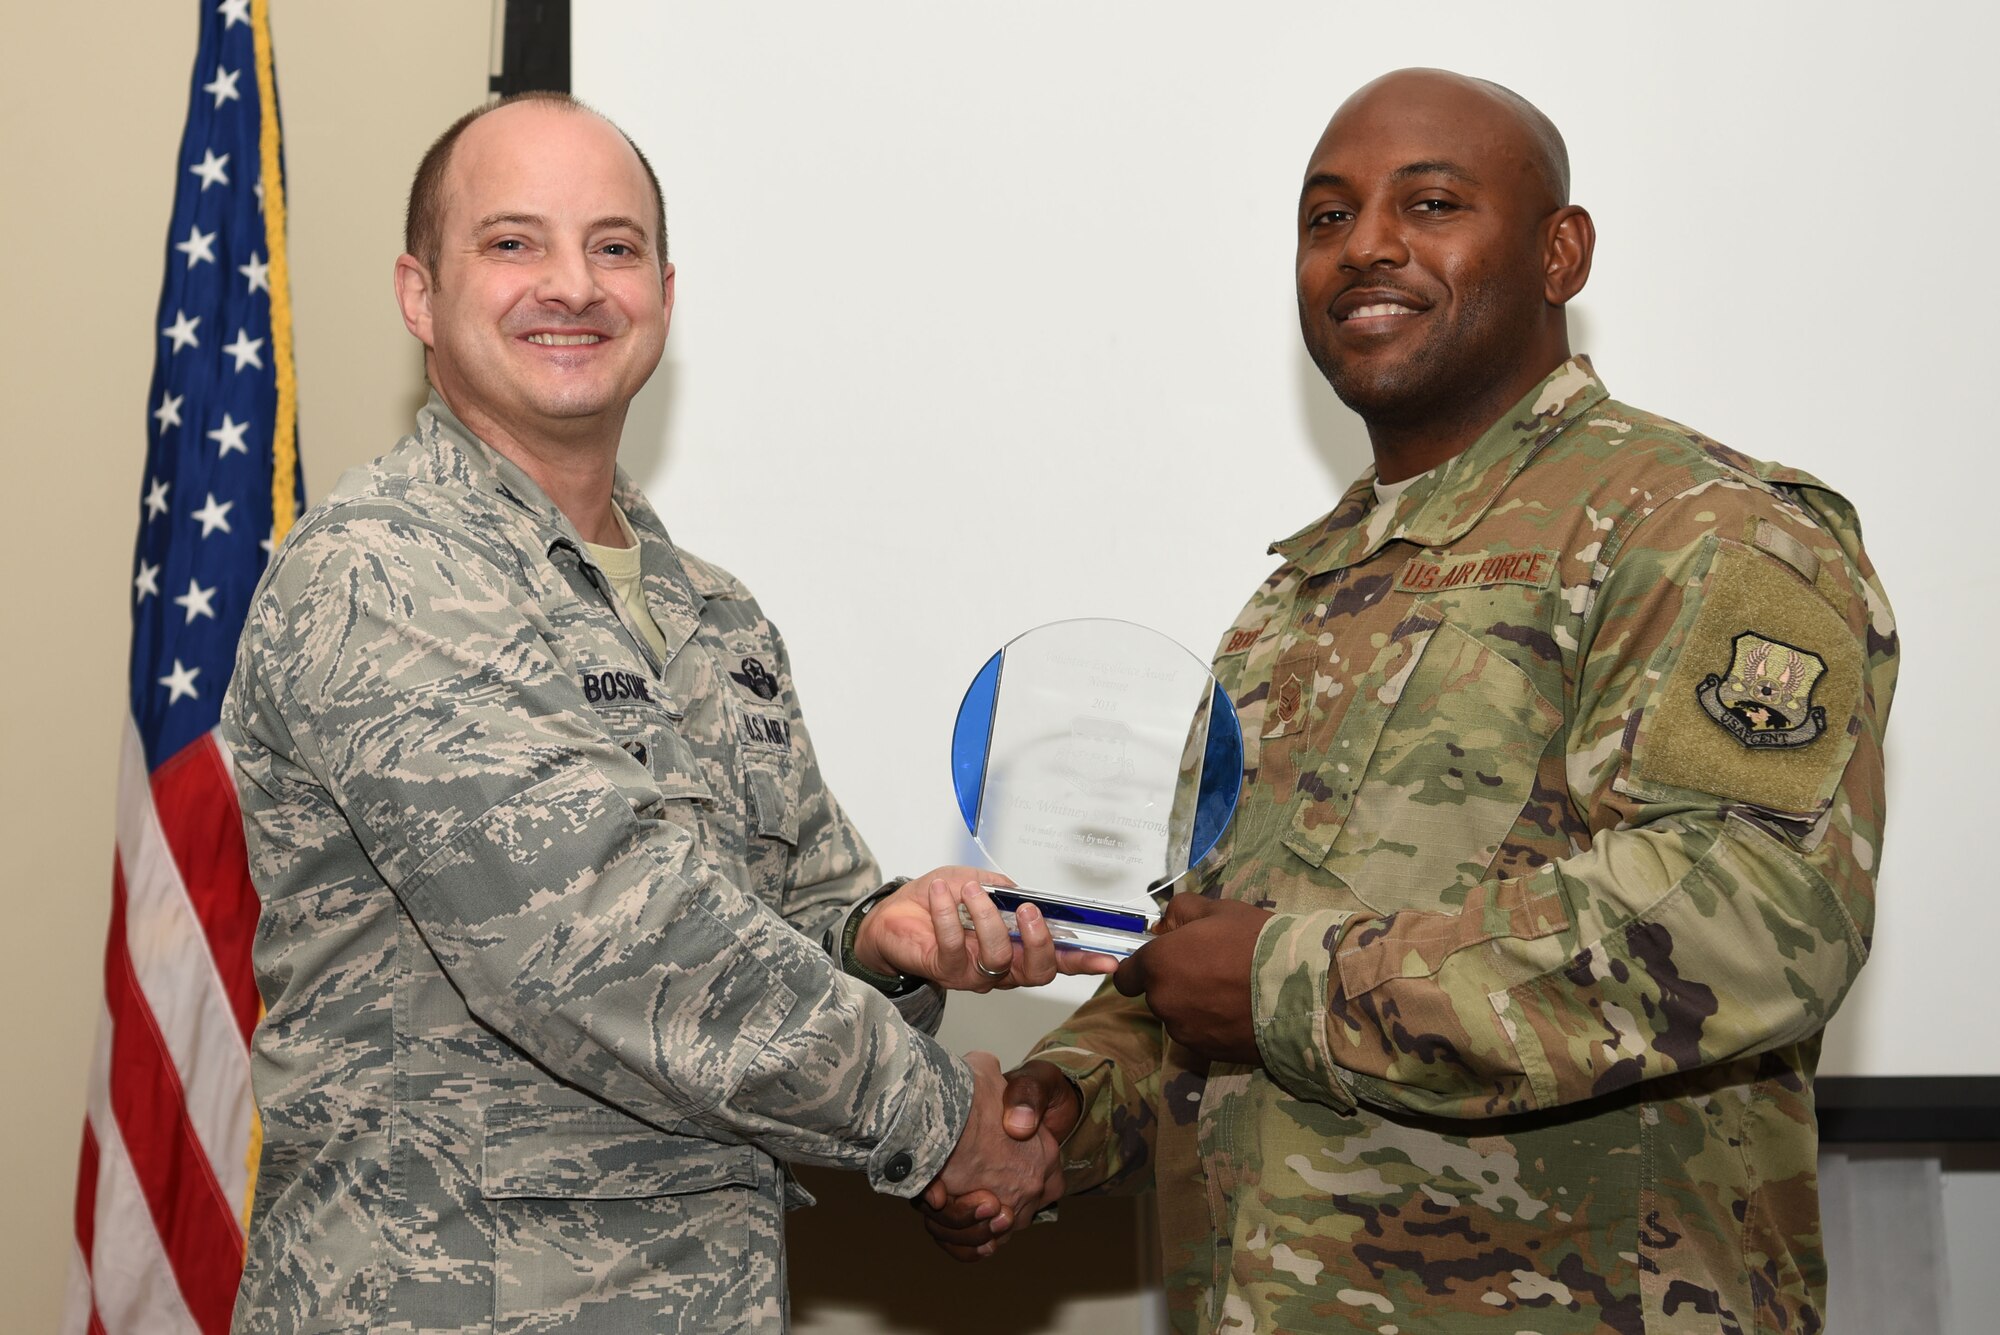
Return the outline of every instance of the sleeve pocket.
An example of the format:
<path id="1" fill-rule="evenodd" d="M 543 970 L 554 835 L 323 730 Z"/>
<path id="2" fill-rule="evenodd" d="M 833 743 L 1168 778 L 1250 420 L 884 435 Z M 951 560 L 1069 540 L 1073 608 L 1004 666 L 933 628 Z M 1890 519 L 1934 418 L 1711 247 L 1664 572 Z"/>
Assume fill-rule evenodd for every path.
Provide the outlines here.
<path id="1" fill-rule="evenodd" d="M 1665 647 L 1652 666 L 1663 682 L 1644 707 L 1632 746 L 1629 775 L 1616 786 L 1641 800 L 1663 800 L 1691 792 L 1737 801 L 1793 820 L 1814 821 L 1832 802 L 1856 745 L 1866 657 L 1858 634 L 1793 567 L 1739 544 L 1722 542 L 1702 583 L 1691 624 L 1680 642 Z"/>

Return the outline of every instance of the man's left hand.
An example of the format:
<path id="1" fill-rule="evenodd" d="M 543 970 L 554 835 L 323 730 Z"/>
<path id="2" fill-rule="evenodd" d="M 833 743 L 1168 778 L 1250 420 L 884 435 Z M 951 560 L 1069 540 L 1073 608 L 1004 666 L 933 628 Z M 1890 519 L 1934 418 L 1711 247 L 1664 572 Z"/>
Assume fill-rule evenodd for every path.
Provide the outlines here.
<path id="1" fill-rule="evenodd" d="M 1182 894 L 1170 901 L 1153 940 L 1125 960 L 1116 971 L 1113 984 L 1127 997 L 1143 993 L 1171 1039 L 1204 1058 L 1261 1067 L 1253 1020 L 1251 977 L 1257 939 L 1272 912 L 1246 903 Z"/>
<path id="2" fill-rule="evenodd" d="M 1117 963 L 1110 957 L 1080 950 L 1058 950 L 1044 921 L 1033 905 L 1024 905 L 1014 916 L 1021 940 L 1014 941 L 982 882 L 1013 886 L 1005 876 L 962 866 L 943 867 L 912 880 L 868 911 L 854 942 L 855 958 L 872 971 L 926 978 L 948 989 L 980 992 L 1046 984 L 1060 974 L 1109 973 Z M 961 904 L 973 927 L 967 931 L 960 917 Z"/>

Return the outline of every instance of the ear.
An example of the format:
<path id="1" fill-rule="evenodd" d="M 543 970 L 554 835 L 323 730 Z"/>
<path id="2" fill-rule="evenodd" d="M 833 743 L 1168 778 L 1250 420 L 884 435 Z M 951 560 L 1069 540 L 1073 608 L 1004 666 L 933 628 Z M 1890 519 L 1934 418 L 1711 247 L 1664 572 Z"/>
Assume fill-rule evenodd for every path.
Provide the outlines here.
<path id="1" fill-rule="evenodd" d="M 670 331 L 676 288 L 676 269 L 670 261 L 663 265 L 662 280 L 665 321 L 663 336 Z"/>
<path id="2" fill-rule="evenodd" d="M 1595 240 L 1594 223 L 1585 209 L 1571 205 L 1557 209 L 1543 222 L 1544 296 L 1549 304 L 1560 307 L 1567 304 L 1584 288 L 1590 272 Z"/>
<path id="3" fill-rule="evenodd" d="M 406 252 L 396 260 L 394 268 L 394 283 L 397 301 L 407 329 L 428 348 L 434 347 L 432 316 L 432 301 L 435 285 L 431 274 L 421 261 Z"/>

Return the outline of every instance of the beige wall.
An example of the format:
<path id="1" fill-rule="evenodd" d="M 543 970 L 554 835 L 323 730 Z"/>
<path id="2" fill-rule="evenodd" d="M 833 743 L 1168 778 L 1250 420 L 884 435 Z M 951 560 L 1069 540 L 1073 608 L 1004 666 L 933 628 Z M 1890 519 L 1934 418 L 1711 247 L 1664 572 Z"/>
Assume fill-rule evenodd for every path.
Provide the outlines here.
<path id="1" fill-rule="evenodd" d="M 11 75 L 0 87 L 0 253 L 7 257 L 6 319 L 0 321 L 0 400 L 14 552 L 4 602 L 12 634 L 0 660 L 0 875 L 12 926 L 0 964 L 0 1014 L 7 1017 L 0 1099 L 0 1177 L 9 1192 L 0 1220 L 0 1282 L 10 1331 L 54 1330 L 70 1256 L 72 1206 L 87 1065 L 100 1006 L 103 938 L 109 907 L 115 765 L 125 697 L 129 589 L 162 263 L 197 31 L 194 1 L 122 0 L 80 16 L 76 6 L 7 5 Z M 286 129 L 302 445 L 309 499 L 321 498 L 339 472 L 391 445 L 421 397 L 421 362 L 394 312 L 389 285 L 407 179 L 430 136 L 485 94 L 493 0 L 275 0 L 274 41 Z"/>

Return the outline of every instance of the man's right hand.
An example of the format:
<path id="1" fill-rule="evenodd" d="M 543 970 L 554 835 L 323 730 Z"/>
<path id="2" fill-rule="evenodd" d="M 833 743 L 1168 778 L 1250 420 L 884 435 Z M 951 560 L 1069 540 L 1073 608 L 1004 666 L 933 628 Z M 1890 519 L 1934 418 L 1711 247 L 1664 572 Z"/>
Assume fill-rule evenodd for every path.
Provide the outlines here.
<path id="1" fill-rule="evenodd" d="M 934 1203 L 976 1198 L 979 1227 L 999 1234 L 1060 1196 L 1062 1185 L 1057 1138 L 1039 1127 L 1019 1136 L 1003 1126 L 1003 1080 L 997 1059 L 987 1052 L 972 1052 L 965 1059 L 974 1077 L 974 1094 L 967 1122 L 948 1161 L 917 1203 L 927 1210 Z"/>
<path id="2" fill-rule="evenodd" d="M 1002 1100 L 1005 1134 L 1016 1141 L 1046 1144 L 1049 1164 L 1041 1196 L 1034 1210 L 1059 1200 L 1064 1188 L 1058 1147 L 1080 1119 L 1081 1105 L 1076 1088 L 1059 1069 L 1047 1061 L 1030 1061 L 1008 1075 Z M 993 1255 L 1008 1235 L 1032 1219 L 1034 1211 L 1010 1210 L 995 1192 L 981 1188 L 954 1194 L 943 1173 L 919 1199 L 927 1230 L 944 1252 L 961 1261 L 976 1261 Z"/>
<path id="3" fill-rule="evenodd" d="M 1003 1103 L 1006 1109 L 1004 1124 L 1009 1135 L 1024 1140 L 1033 1138 L 1038 1131 L 1047 1130 L 1059 1145 L 1073 1129 L 1081 1115 L 1081 1104 L 1076 1087 L 1058 1067 L 1044 1059 L 1028 1062 L 1007 1075 Z"/>

